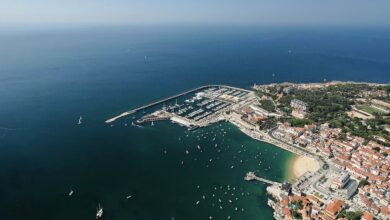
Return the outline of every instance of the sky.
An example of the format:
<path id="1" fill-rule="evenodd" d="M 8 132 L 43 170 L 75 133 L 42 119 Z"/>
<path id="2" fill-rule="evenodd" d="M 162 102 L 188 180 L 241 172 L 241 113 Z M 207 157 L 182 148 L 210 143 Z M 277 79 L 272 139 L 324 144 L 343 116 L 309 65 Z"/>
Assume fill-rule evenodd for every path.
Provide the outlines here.
<path id="1" fill-rule="evenodd" d="M 187 24 L 248 24 L 271 25 L 319 25 L 382 26 L 390 25 L 390 0 L 60 0 L 0 0 L 0 25 L 29 24 L 146 24 L 182 23 Z"/>

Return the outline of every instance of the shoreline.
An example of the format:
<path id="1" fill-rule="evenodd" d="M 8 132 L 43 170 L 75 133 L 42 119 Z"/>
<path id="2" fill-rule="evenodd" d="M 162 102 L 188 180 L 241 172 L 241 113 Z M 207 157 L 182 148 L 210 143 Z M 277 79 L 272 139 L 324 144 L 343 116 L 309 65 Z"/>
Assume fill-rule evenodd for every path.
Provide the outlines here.
<path id="1" fill-rule="evenodd" d="M 239 130 L 251 138 L 259 141 L 273 145 L 275 147 L 288 151 L 292 154 L 292 158 L 286 163 L 286 167 L 284 177 L 285 180 L 293 182 L 301 176 L 308 171 L 315 172 L 321 169 L 321 164 L 318 160 L 318 158 L 313 158 L 308 154 L 297 149 L 291 147 L 286 144 L 276 140 L 270 137 L 267 133 L 261 132 L 261 136 L 257 135 L 254 133 L 246 129 L 242 126 L 237 121 L 233 120 L 227 120 L 232 124 L 236 126 Z"/>

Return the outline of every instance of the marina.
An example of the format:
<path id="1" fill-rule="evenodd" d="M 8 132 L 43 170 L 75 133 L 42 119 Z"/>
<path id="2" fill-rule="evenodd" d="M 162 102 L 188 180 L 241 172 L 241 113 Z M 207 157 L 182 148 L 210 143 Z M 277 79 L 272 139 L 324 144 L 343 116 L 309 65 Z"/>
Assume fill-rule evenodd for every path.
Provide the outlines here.
<path id="1" fill-rule="evenodd" d="M 136 123 L 141 124 L 147 122 L 152 122 L 164 120 L 169 120 L 174 123 L 184 126 L 191 130 L 211 124 L 226 119 L 222 116 L 228 111 L 239 109 L 252 103 L 254 99 L 254 95 L 253 91 L 243 89 L 224 85 L 206 85 L 184 92 L 178 94 L 128 111 L 105 121 L 107 123 L 111 123 L 123 117 L 126 117 L 141 111 L 143 115 L 137 119 Z M 158 110 L 147 112 L 153 107 Z"/>
<path id="2" fill-rule="evenodd" d="M 195 126 L 204 126 L 204 121 L 198 123 L 194 123 L 212 114 L 220 111 L 239 101 L 245 100 L 245 96 L 252 94 L 253 96 L 253 91 L 243 89 L 224 85 L 205 85 L 159 100 L 122 113 L 105 121 L 107 123 L 111 123 L 121 118 L 131 115 L 140 111 L 143 113 L 150 108 L 160 105 L 163 105 L 161 109 L 172 116 L 181 116 L 189 120 L 185 123 L 179 123 L 188 127 Z M 190 95 L 191 94 L 196 94 L 189 99 L 185 99 L 182 103 L 178 104 L 178 99 L 184 96 Z M 149 116 L 147 116 L 143 119 L 139 120 L 140 123 L 147 121 Z M 164 105 L 173 100 L 176 102 L 168 106 Z M 188 112 L 189 114 L 183 115 Z"/>

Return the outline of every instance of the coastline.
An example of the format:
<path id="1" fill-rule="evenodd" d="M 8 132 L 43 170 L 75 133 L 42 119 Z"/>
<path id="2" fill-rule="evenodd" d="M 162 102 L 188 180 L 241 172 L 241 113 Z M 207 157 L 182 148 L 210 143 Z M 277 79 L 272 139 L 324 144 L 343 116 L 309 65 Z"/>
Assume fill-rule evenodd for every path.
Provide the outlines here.
<path id="1" fill-rule="evenodd" d="M 239 130 L 253 139 L 267 143 L 290 152 L 293 154 L 292 158 L 286 162 L 285 177 L 284 179 L 288 181 L 293 182 L 301 176 L 308 171 L 314 172 L 320 169 L 321 165 L 318 159 L 312 157 L 308 154 L 300 150 L 291 147 L 286 144 L 276 140 L 272 138 L 266 133 L 262 132 L 257 132 L 262 134 L 261 135 L 257 135 L 251 131 L 244 128 L 238 121 L 232 120 L 229 118 L 229 122 L 236 126 Z"/>

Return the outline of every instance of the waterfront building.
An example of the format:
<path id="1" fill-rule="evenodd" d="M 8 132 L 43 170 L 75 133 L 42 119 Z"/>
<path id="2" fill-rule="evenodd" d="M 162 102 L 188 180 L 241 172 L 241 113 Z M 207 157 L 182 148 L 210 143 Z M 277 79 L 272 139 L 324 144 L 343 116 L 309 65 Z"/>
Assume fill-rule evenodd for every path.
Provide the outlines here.
<path id="1" fill-rule="evenodd" d="M 292 93 L 297 89 L 292 86 L 288 86 L 288 87 L 283 88 L 282 92 L 283 90 L 283 94 L 284 93 L 288 95 L 292 94 Z"/>

